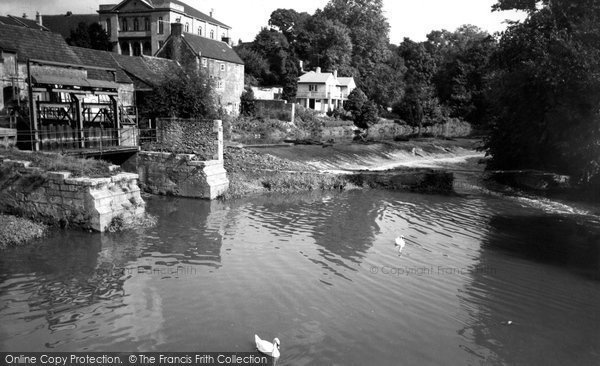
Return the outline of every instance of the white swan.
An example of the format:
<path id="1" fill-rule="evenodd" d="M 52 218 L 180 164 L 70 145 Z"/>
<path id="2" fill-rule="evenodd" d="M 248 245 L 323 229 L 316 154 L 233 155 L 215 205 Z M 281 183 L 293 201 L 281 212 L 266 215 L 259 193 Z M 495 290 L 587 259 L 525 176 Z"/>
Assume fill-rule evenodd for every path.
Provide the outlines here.
<path id="1" fill-rule="evenodd" d="M 395 239 L 395 245 L 398 249 L 399 255 L 401 255 L 401 253 L 405 245 L 405 241 L 403 235 L 401 235 Z"/>
<path id="2" fill-rule="evenodd" d="M 280 346 L 280 342 L 278 338 L 274 338 L 273 343 L 263 340 L 257 335 L 255 334 L 256 347 L 260 352 L 271 356 L 277 358 L 281 355 L 279 350 Z"/>

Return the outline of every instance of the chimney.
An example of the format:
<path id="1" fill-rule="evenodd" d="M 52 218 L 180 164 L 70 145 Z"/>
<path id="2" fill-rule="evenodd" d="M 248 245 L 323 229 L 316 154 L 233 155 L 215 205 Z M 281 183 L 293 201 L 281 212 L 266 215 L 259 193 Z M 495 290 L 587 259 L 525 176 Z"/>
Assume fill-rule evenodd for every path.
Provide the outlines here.
<path id="1" fill-rule="evenodd" d="M 168 47 L 166 50 L 167 54 L 167 58 L 178 62 L 182 65 L 182 48 L 183 38 L 182 34 L 183 30 L 183 24 L 179 23 L 171 23 L 170 42 L 168 42 Z"/>
<path id="2" fill-rule="evenodd" d="M 214 8 L 211 8 L 210 13 L 210 17 L 213 17 L 214 12 Z"/>
<path id="3" fill-rule="evenodd" d="M 177 23 L 171 23 L 171 32 L 170 32 L 173 37 L 182 36 L 183 30 L 183 24 L 179 22 L 175 22 Z"/>
<path id="4" fill-rule="evenodd" d="M 319 67 L 316 68 L 316 72 L 317 74 L 321 73 L 321 68 Z"/>
<path id="5" fill-rule="evenodd" d="M 336 79 L 338 76 L 338 70 L 337 69 L 333 71 L 333 74 Z"/>

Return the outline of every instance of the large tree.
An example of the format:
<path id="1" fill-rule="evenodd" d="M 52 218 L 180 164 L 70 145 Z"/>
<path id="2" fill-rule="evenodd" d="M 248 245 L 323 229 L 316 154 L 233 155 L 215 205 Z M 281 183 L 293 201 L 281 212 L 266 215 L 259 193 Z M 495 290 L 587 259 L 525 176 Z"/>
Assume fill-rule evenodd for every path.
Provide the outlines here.
<path id="1" fill-rule="evenodd" d="M 492 99 L 496 101 L 491 133 L 486 142 L 487 151 L 492 156 L 491 167 L 508 169 L 521 168 L 541 169 L 570 174 L 585 183 L 595 182 L 600 184 L 600 120 L 599 116 L 600 100 L 600 71 L 600 2 L 593 0 L 561 0 L 545 1 L 537 8 L 533 1 L 502 0 L 496 7 L 501 9 L 524 8 L 530 12 L 525 22 L 512 25 L 502 36 L 494 60 L 497 69 L 492 90 Z"/>
<path id="2" fill-rule="evenodd" d="M 389 47 L 389 24 L 383 13 L 383 0 L 330 0 L 322 12 L 322 16 L 345 25 L 350 31 L 350 38 L 352 42 L 352 65 L 356 71 L 355 78 L 359 87 L 363 89 L 366 95 L 371 98 L 375 94 L 373 80 L 377 80 L 377 65 L 386 62 L 391 55 Z M 321 16 L 318 10 L 315 16 Z"/>
<path id="3" fill-rule="evenodd" d="M 475 124 L 482 124 L 485 120 L 485 114 L 488 103 L 485 97 L 485 93 L 487 76 L 490 72 L 489 65 L 489 60 L 496 46 L 496 41 L 486 32 L 472 25 L 463 25 L 453 32 L 443 30 L 430 32 L 424 45 L 435 61 L 436 65 L 436 72 L 433 78 L 437 94 L 442 104 L 446 106 L 450 116 L 462 119 Z"/>

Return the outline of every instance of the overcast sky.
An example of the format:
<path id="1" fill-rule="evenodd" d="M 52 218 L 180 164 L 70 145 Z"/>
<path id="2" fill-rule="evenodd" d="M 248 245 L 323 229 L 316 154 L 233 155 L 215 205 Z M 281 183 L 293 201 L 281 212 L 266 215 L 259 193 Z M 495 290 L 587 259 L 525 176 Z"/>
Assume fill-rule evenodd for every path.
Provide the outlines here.
<path id="1" fill-rule="evenodd" d="M 390 37 L 391 42 L 399 44 L 405 36 L 417 41 L 424 40 L 426 34 L 433 30 L 443 29 L 452 30 L 463 24 L 473 24 L 491 33 L 505 29 L 504 19 L 523 19 L 523 14 L 511 12 L 491 12 L 491 6 L 497 0 L 384 0 L 385 14 L 391 26 Z M 182 0 L 202 12 L 209 13 L 213 8 L 215 18 L 233 27 L 232 40 L 252 41 L 262 26 L 266 26 L 271 12 L 278 8 L 292 8 L 299 12 L 305 11 L 311 14 L 318 8 L 323 8 L 329 0 Z M 36 10 L 43 14 L 61 14 L 69 10 L 75 13 L 94 13 L 100 4 L 118 3 L 120 1 L 102 0 L 0 0 L 0 14 L 21 15 L 26 12 L 30 17 L 34 17 Z"/>

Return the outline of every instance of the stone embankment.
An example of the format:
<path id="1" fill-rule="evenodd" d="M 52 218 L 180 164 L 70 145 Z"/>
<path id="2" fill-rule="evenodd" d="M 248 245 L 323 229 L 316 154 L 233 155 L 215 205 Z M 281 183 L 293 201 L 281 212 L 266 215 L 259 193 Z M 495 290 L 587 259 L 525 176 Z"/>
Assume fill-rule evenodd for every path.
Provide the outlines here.
<path id="1" fill-rule="evenodd" d="M 0 211 L 19 215 L 50 223 L 96 230 L 101 232 L 108 229 L 113 220 L 134 220 L 142 217 L 145 213 L 145 203 L 141 197 L 138 185 L 138 174 L 120 173 L 111 177 L 99 178 L 72 177 L 70 172 L 49 172 L 37 167 L 31 166 L 31 162 L 0 158 Z"/>

